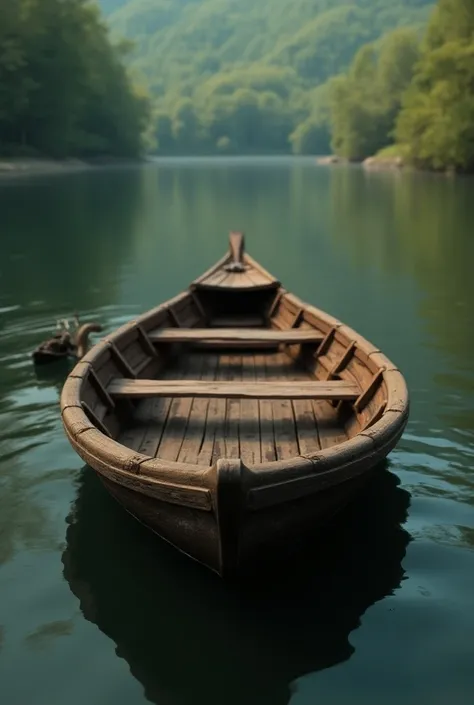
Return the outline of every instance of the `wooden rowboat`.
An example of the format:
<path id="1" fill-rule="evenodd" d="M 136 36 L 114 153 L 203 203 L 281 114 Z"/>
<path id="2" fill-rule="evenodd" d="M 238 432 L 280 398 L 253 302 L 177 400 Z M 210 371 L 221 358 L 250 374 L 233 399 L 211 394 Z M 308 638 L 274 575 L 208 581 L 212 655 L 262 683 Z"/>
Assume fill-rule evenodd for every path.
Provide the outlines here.
<path id="1" fill-rule="evenodd" d="M 269 556 L 280 555 L 311 528 L 327 519 L 352 499 L 378 462 L 396 446 L 407 422 L 409 405 L 407 388 L 402 374 L 379 350 L 346 325 L 292 295 L 244 251 L 243 235 L 231 232 L 229 253 L 179 295 L 127 324 L 95 345 L 67 377 L 61 396 L 62 420 L 70 442 L 82 459 L 97 471 L 108 490 L 132 515 L 177 548 L 225 577 L 250 569 Z"/>

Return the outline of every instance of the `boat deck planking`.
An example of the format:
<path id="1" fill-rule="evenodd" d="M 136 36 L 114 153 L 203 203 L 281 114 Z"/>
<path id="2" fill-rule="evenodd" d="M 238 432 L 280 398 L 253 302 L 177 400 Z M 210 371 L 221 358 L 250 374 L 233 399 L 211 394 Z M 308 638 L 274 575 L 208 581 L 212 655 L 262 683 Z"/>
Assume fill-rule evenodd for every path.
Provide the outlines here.
<path id="1" fill-rule="evenodd" d="M 250 465 L 266 461 L 287 459 L 341 442 L 347 438 L 334 410 L 328 402 L 285 399 L 268 400 L 260 399 L 181 397 L 160 397 L 139 400 L 133 420 L 117 439 L 119 443 L 151 457 L 200 465 L 211 465 L 218 457 L 241 458 Z M 261 354 L 250 352 L 235 354 L 212 354 L 201 352 L 189 352 L 184 354 L 166 368 L 161 376 L 166 380 L 179 380 L 198 379 L 204 383 L 208 381 L 231 382 L 262 381 L 266 383 L 285 380 L 306 384 L 315 381 L 313 377 L 284 352 Z"/>

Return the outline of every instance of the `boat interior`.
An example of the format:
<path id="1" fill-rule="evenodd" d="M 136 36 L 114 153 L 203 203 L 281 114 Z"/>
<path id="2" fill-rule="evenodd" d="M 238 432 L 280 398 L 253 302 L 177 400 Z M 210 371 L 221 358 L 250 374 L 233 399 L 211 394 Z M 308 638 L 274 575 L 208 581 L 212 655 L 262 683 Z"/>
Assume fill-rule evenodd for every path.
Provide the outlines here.
<path id="1" fill-rule="evenodd" d="M 243 239 L 237 234 L 232 234 L 230 252 L 183 293 L 127 325 L 98 344 L 82 361 L 90 369 L 81 384 L 81 404 L 90 421 L 105 434 L 139 454 L 201 467 L 211 465 L 221 458 L 241 458 L 247 467 L 311 454 L 344 442 L 382 417 L 387 399 L 379 363 L 369 355 L 377 349 L 357 343 L 357 334 L 331 317 L 301 302 L 243 251 Z"/>

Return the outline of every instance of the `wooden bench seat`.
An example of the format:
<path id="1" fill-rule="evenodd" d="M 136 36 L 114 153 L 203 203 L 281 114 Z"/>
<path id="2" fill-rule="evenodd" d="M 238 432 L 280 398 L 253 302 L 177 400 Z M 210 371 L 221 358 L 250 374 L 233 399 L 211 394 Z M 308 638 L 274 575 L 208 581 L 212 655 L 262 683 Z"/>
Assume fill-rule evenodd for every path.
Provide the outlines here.
<path id="1" fill-rule="evenodd" d="M 360 390 L 357 384 L 341 380 L 305 382 L 259 382 L 184 380 L 176 380 L 116 379 L 109 384 L 107 391 L 113 397 L 141 398 L 150 397 L 186 397 L 209 398 L 258 399 L 296 399 L 331 400 L 356 400 L 360 394 Z"/>
<path id="2" fill-rule="evenodd" d="M 294 344 L 320 343 L 324 337 L 321 333 L 310 329 L 289 329 L 285 330 L 244 328 L 240 329 L 230 328 L 166 328 L 149 333 L 149 339 L 154 343 L 189 342 L 207 344 L 235 344 L 241 346 L 253 346 L 263 344 L 277 345 L 281 343 Z"/>

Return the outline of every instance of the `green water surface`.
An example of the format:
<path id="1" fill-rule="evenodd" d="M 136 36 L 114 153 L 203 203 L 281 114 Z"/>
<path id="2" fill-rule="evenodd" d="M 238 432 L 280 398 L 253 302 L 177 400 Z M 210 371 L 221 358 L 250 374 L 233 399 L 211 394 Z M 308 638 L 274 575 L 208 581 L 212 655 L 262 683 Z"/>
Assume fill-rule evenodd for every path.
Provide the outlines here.
<path id="1" fill-rule="evenodd" d="M 312 160 L 194 160 L 163 160 L 144 166 L 0 181 L 0 703 L 7 705 L 292 705 L 474 705 L 474 181 L 417 174 L 367 173 L 356 167 L 319 168 Z M 382 349 L 405 374 L 411 394 L 411 416 L 405 435 L 358 503 L 348 510 L 319 546 L 310 546 L 298 563 L 282 565 L 271 581 L 232 589 L 155 538 L 117 506 L 67 443 L 59 418 L 58 400 L 67 367 L 35 371 L 29 354 L 51 331 L 56 319 L 80 311 L 82 318 L 100 320 L 107 332 L 178 292 L 223 254 L 231 228 L 246 231 L 248 250 L 293 292 L 344 321 Z"/>

